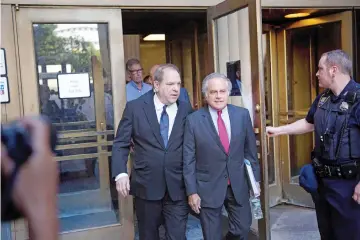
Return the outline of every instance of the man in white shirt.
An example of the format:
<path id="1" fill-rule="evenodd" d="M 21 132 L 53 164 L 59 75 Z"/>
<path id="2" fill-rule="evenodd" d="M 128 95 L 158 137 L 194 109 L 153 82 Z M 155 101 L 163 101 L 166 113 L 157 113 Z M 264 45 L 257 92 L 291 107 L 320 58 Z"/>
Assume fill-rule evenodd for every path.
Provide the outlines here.
<path id="1" fill-rule="evenodd" d="M 159 65 L 155 73 L 154 91 L 150 91 L 136 100 L 128 102 L 119 125 L 113 147 L 112 158 L 112 172 L 115 179 L 118 192 L 124 197 L 130 194 L 135 196 L 136 213 L 138 222 L 140 240 L 148 239 L 153 240 L 159 240 L 159 233 L 158 229 L 164 218 L 164 224 L 166 231 L 167 239 L 185 240 L 187 218 L 189 211 L 182 174 L 182 155 L 184 126 L 187 115 L 192 112 L 191 104 L 178 100 L 181 84 L 181 80 L 178 68 L 171 64 Z M 130 181 L 127 172 L 127 162 L 132 138 L 134 145 L 134 151 L 132 171 Z"/>

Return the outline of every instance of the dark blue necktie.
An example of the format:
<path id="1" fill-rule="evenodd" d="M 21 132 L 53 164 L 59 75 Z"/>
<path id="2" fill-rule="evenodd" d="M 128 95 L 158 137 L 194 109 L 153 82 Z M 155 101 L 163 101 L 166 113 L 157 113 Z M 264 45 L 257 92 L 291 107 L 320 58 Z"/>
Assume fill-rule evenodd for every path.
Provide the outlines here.
<path id="1" fill-rule="evenodd" d="M 160 132 L 164 142 L 164 146 L 166 147 L 168 142 L 169 122 L 169 117 L 166 111 L 166 105 L 164 105 L 160 120 Z"/>

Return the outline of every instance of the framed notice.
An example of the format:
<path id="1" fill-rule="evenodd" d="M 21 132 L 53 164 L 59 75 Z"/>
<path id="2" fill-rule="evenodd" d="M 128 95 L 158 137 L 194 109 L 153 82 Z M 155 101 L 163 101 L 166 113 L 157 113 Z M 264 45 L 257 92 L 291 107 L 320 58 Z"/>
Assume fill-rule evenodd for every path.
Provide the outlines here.
<path id="1" fill-rule="evenodd" d="M 64 74 L 58 74 L 57 79 L 58 85 L 59 97 L 60 99 L 79 98 L 86 98 L 91 96 L 90 89 L 90 80 L 89 73 L 69 73 Z"/>
<path id="2" fill-rule="evenodd" d="M 0 95 L 1 103 L 9 103 L 10 101 L 9 91 L 8 82 L 8 78 L 3 76 L 1 77 L 0 78 Z"/>
<path id="3" fill-rule="evenodd" d="M 7 75 L 7 68 L 6 57 L 6 53 L 4 48 L 1 48 L 0 53 L 0 73 L 1 77 L 3 75 Z"/>

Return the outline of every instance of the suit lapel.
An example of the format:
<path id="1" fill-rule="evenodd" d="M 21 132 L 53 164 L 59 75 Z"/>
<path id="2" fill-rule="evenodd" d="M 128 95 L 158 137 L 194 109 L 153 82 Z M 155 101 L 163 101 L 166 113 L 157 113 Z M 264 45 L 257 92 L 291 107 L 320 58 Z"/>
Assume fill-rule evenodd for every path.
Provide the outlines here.
<path id="1" fill-rule="evenodd" d="M 171 144 L 174 139 L 174 136 L 176 136 L 178 132 L 182 130 L 182 126 L 181 122 L 183 121 L 183 117 L 185 113 L 185 109 L 184 105 L 178 102 L 177 101 L 178 107 L 178 109 L 175 118 L 173 126 L 169 139 L 168 144 L 168 148 L 169 148 Z"/>
<path id="2" fill-rule="evenodd" d="M 237 137 L 236 133 L 238 133 L 241 131 L 240 126 L 242 125 L 241 120 L 240 118 L 236 118 L 236 112 L 234 107 L 230 105 L 228 105 L 228 110 L 230 122 L 231 136 L 229 151 L 229 156 L 232 148 L 235 143 Z"/>
<path id="3" fill-rule="evenodd" d="M 226 153 L 226 152 L 221 142 L 217 131 L 214 124 L 217 124 L 213 122 L 211 115 L 209 111 L 208 107 L 205 107 L 204 109 L 204 113 L 203 115 L 206 119 L 207 124 L 210 130 L 211 131 L 209 131 L 211 135 L 217 144 L 224 153 Z"/>
<path id="4" fill-rule="evenodd" d="M 151 94 L 149 94 L 149 98 L 148 96 L 144 101 L 145 105 L 144 103 L 143 109 L 145 113 L 147 119 L 155 137 L 158 141 L 160 145 L 164 148 L 165 148 L 162 137 L 161 138 L 160 131 L 160 126 L 157 117 L 155 107 L 153 100 L 153 95 Z"/>

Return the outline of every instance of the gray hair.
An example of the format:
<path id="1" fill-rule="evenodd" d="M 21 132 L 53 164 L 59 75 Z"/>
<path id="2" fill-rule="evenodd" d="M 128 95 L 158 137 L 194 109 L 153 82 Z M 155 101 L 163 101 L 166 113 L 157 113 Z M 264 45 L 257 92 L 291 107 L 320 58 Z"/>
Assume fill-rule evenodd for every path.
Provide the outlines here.
<path id="1" fill-rule="evenodd" d="M 349 56 L 345 51 L 341 50 L 337 49 L 339 50 L 335 50 L 327 52 L 321 55 L 326 57 L 325 61 L 325 65 L 328 67 L 330 67 L 336 65 L 343 74 L 353 75 L 352 74 L 352 62 Z"/>
<path id="2" fill-rule="evenodd" d="M 232 88 L 232 84 L 230 80 L 223 74 L 214 72 L 210 74 L 205 77 L 202 83 L 202 92 L 205 96 L 208 90 L 208 82 L 212 79 L 218 78 L 222 79 L 227 82 L 228 87 L 228 91 L 229 95 L 230 95 Z"/>
<path id="3" fill-rule="evenodd" d="M 162 64 L 158 66 L 154 74 L 154 80 L 159 82 L 160 83 L 163 79 L 163 77 L 165 69 L 169 69 L 169 68 L 174 70 L 179 73 L 180 76 L 180 72 L 178 68 L 178 67 L 173 64 Z"/>
<path id="4" fill-rule="evenodd" d="M 130 67 L 134 65 L 141 65 L 140 61 L 138 59 L 134 58 L 130 59 L 126 62 L 126 70 L 130 71 Z"/>

